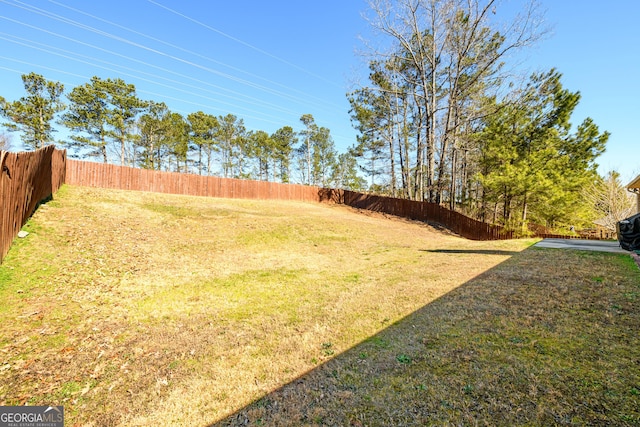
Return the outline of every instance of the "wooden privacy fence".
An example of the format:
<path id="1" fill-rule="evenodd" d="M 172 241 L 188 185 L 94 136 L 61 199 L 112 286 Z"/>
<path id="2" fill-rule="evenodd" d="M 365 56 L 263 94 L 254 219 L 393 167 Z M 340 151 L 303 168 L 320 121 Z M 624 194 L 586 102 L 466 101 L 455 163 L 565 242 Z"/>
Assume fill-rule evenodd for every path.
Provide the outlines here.
<path id="1" fill-rule="evenodd" d="M 0 264 L 6 255 L 13 240 L 41 201 L 50 197 L 61 185 L 65 179 L 65 171 L 66 151 L 54 150 L 54 146 L 49 146 L 34 152 L 24 152 L 16 153 L 0 151 Z"/>
<path id="2" fill-rule="evenodd" d="M 476 240 L 493 240 L 513 238 L 513 233 L 505 231 L 502 227 L 492 226 L 470 218 L 442 207 L 437 204 L 370 195 L 348 191 L 328 189 L 314 186 L 300 185 L 204 176 L 184 173 L 164 172 L 100 163 L 87 162 L 67 159 L 66 183 L 73 185 L 200 196 L 228 198 L 289 200 L 316 202 L 331 202 L 418 220 L 437 222 L 465 237 Z"/>
<path id="3" fill-rule="evenodd" d="M 354 207 L 416 220 L 435 222 L 441 224 L 456 233 L 466 238 L 474 240 L 501 240 L 514 238 L 514 233 L 501 227 L 487 224 L 468 217 L 460 213 L 443 208 L 439 204 L 358 193 L 344 190 L 342 197 L 344 204 Z"/>
<path id="4" fill-rule="evenodd" d="M 285 184 L 262 181 L 256 181 L 205 176 L 183 173 L 165 172 L 106 164 L 80 161 L 68 159 L 66 165 L 66 183 L 73 185 L 164 193 L 211 197 L 232 198 L 294 200 L 316 202 L 320 201 L 320 187 L 292 184 Z"/>
<path id="5" fill-rule="evenodd" d="M 385 197 L 340 190 L 329 189 L 312 186 L 223 178 L 182 173 L 164 172 L 99 163 L 87 162 L 67 159 L 66 183 L 74 185 L 200 196 L 230 198 L 291 200 L 315 202 L 332 202 L 417 220 L 437 222 L 465 237 L 476 240 L 493 240 L 513 238 L 513 232 L 506 231 L 501 227 L 489 225 L 442 207 L 437 204 Z"/>
<path id="6" fill-rule="evenodd" d="M 576 230 L 576 234 L 566 234 L 554 233 L 553 231 L 542 225 L 533 223 L 529 223 L 528 228 L 534 237 L 541 238 L 570 239 L 608 240 L 617 240 L 617 233 L 599 226 L 596 226 L 596 228 Z"/>
<path id="7" fill-rule="evenodd" d="M 586 240 L 616 240 L 618 235 L 614 232 L 604 230 L 600 230 L 595 232 L 587 232 L 580 230 L 577 234 L 573 234 L 569 235 L 553 233 L 535 233 L 533 237 L 547 239 L 545 238 L 563 239 Z"/>
<path id="8" fill-rule="evenodd" d="M 34 152 L 11 153 L 0 151 L 0 200 L 2 204 L 0 211 L 0 263 L 18 232 L 35 209 L 38 203 L 49 197 L 64 183 L 82 186 L 225 198 L 268 199 L 339 203 L 354 207 L 422 221 L 437 222 L 466 238 L 477 240 L 497 240 L 514 238 L 513 232 L 475 220 L 457 212 L 442 207 L 437 204 L 364 194 L 343 190 L 336 190 L 303 185 L 234 179 L 190 174 L 158 171 L 67 159 L 65 150 L 55 150 L 53 145 Z"/>

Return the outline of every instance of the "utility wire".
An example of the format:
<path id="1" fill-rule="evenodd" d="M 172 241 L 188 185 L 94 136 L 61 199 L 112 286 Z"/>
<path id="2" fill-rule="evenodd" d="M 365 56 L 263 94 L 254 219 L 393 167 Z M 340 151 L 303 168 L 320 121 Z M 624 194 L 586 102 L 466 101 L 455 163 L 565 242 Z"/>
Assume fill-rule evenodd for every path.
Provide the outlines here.
<path id="1" fill-rule="evenodd" d="M 104 52 L 148 67 L 154 68 L 167 73 L 175 75 L 179 77 L 197 82 L 202 84 L 229 92 L 235 95 L 269 105 L 269 103 L 229 89 L 182 74 L 159 66 L 106 49 L 66 36 L 41 28 L 33 26 L 29 24 L 6 17 L 0 16 L 0 19 L 4 19 L 37 30 L 41 31 L 47 34 L 62 38 L 66 40 L 74 42 L 84 46 Z M 273 104 L 272 103 L 270 104 L 277 108 L 281 108 Z"/>
<path id="2" fill-rule="evenodd" d="M 336 107 L 336 104 L 327 101 L 321 98 L 297 89 L 269 79 L 220 61 L 199 53 L 168 42 L 138 31 L 111 21 L 102 18 L 64 4 L 54 0 L 47 0 L 51 3 L 107 24 L 121 29 L 177 50 L 228 68 L 234 71 L 239 72 L 279 87 L 295 92 L 308 98 L 312 98 L 319 102 Z"/>
<path id="3" fill-rule="evenodd" d="M 80 59 L 83 57 L 93 61 L 96 61 L 119 67 L 118 65 L 83 55 L 78 55 L 81 58 L 74 58 L 73 53 L 44 44 L 37 43 L 44 47 L 33 46 L 23 42 L 12 40 L 6 36 L 6 33 L 0 32 L 0 39 L 33 49 L 52 54 L 63 58 L 90 65 L 109 71 L 115 72 L 125 76 L 133 77 L 138 79 L 144 81 L 176 91 L 200 98 L 229 106 L 234 108 L 240 110 L 263 115 L 272 119 L 277 119 L 277 117 L 244 107 L 228 102 L 202 95 L 202 94 L 182 89 L 139 76 L 96 64 L 87 60 Z M 283 109 L 282 112 L 293 115 L 297 114 L 293 111 Z M 51 50 L 60 50 L 64 52 L 71 53 L 73 55 L 68 55 L 63 53 L 54 52 Z M 190 103 L 187 100 L 176 98 L 171 98 L 186 103 Z M 169 79 L 170 81 L 182 84 L 181 82 Z M 197 86 L 189 85 L 196 89 L 200 89 Z M 163 79 L 165 78 L 158 76 L 153 76 Z M 211 109 L 211 104 L 206 106 Z M 257 119 L 256 115 L 251 117 Z"/>
<path id="4" fill-rule="evenodd" d="M 251 76 L 269 83 L 306 96 L 304 99 L 243 79 L 219 71 L 141 44 L 73 20 L 49 11 L 29 5 L 21 1 L 17 0 L 12 3 L 6 0 L 0 0 L 2 3 L 34 13 L 111 39 L 200 69 L 205 71 L 298 103 L 309 105 L 309 98 L 320 99 L 293 88 L 264 78 L 229 65 L 192 51 L 95 16 L 53 0 L 47 0 L 53 4 L 84 15 L 180 51 Z M 248 100 L 247 102 L 256 106 L 265 104 L 276 110 L 293 114 L 293 112 L 275 104 L 270 104 L 262 100 L 183 74 L 103 48 L 32 25 L 0 15 L 0 18 L 11 22 L 83 45 L 87 47 L 137 63 L 146 67 L 151 67 L 161 71 L 230 93 Z M 268 56 L 336 86 L 335 84 L 296 65 L 194 19 L 152 0 L 148 1 L 153 4 L 181 17 Z M 157 75 L 85 56 L 95 61 L 147 75 L 154 79 L 160 79 L 182 86 L 194 88 L 220 96 L 231 97 L 220 93 Z M 188 94 L 211 100 L 200 93 L 194 93 L 155 81 L 134 76 L 150 83 L 166 87 Z M 194 105 L 199 105 L 209 108 L 211 106 L 161 95 L 159 96 L 169 98 Z M 218 102 L 252 112 L 256 111 L 234 105 L 217 99 Z M 57 72 L 87 78 L 73 73 L 57 70 Z M 54 68 L 33 64 L 44 69 L 56 70 Z M 253 119 L 277 123 L 263 118 L 258 118 L 254 116 Z M 263 117 L 274 117 L 260 112 Z M 0 67 L 8 71 L 17 72 L 5 67 Z M 334 134 L 333 136 L 341 139 L 345 137 Z M 138 91 L 159 95 L 152 92 L 140 90 Z M 331 103 L 325 102 L 335 107 L 343 108 Z M 86 62 L 73 57 L 74 61 Z"/>
<path id="5" fill-rule="evenodd" d="M 85 79 L 89 79 L 89 77 L 66 71 L 61 70 L 54 68 L 17 59 L 3 56 L 0 56 L 0 59 L 3 60 L 10 61 L 43 69 L 80 78 Z M 14 72 L 21 74 L 26 74 L 26 73 L 19 71 L 2 67 L 0 67 L 6 70 Z M 62 82 L 65 86 L 70 85 L 66 82 Z"/>
<path id="6" fill-rule="evenodd" d="M 199 64 L 135 42 L 79 22 L 40 8 L 26 4 L 18 0 L 14 0 L 13 4 L 5 0 L 0 0 L 0 2 L 34 13 L 41 15 L 46 17 L 99 35 L 152 53 L 202 70 L 245 85 L 289 100 L 308 103 L 308 101 L 280 91 L 263 86 L 205 66 Z"/>
<path id="7" fill-rule="evenodd" d="M 307 74 L 323 81 L 337 87 L 341 88 L 341 86 L 325 78 L 291 62 L 271 53 L 257 47 L 249 43 L 230 35 L 202 22 L 190 17 L 153 0 L 147 0 L 151 3 L 172 13 L 198 25 L 238 43 L 243 45 L 264 55 L 270 57 Z"/>
<path id="8" fill-rule="evenodd" d="M 0 55 L 0 60 L 3 60 L 15 62 L 32 67 L 43 69 L 57 73 L 69 75 L 75 77 L 81 78 L 85 80 L 91 79 L 87 76 L 77 74 L 51 67 L 41 65 L 30 62 L 7 57 Z M 136 90 L 139 92 L 165 99 L 169 99 L 183 103 L 201 107 L 209 108 L 210 105 L 205 104 L 166 95 L 144 90 Z M 257 117 L 243 114 L 243 117 L 250 118 L 264 122 L 281 125 L 280 121 L 271 120 L 261 117 Z M 4 66 L 0 66 L 1 69 L 19 74 L 26 74 L 26 72 L 9 68 Z M 189 111 L 181 110 L 172 110 L 174 111 L 183 113 L 185 116 L 189 114 Z M 70 82 L 60 81 L 66 87 L 73 86 Z"/>
<path id="9" fill-rule="evenodd" d="M 268 106 L 283 113 L 296 114 L 293 110 L 288 109 L 239 93 L 235 93 L 236 97 L 201 87 L 140 70 L 106 61 L 101 59 L 81 54 L 38 42 L 11 35 L 6 33 L 0 32 L 0 39 L 32 49 L 40 51 L 82 63 L 118 73 L 151 83 L 151 84 L 158 85 L 210 100 L 217 101 L 237 108 L 246 109 L 235 104 L 204 96 L 202 93 L 189 92 L 176 87 L 160 83 L 155 80 L 141 77 L 138 75 L 128 73 L 115 69 L 95 64 L 100 63 L 110 66 L 130 71 L 151 77 L 155 79 L 164 80 L 174 84 L 228 98 L 235 99 L 239 96 L 247 97 L 247 103 L 256 106 Z M 207 84 L 207 82 L 201 81 L 197 81 L 203 84 Z"/>

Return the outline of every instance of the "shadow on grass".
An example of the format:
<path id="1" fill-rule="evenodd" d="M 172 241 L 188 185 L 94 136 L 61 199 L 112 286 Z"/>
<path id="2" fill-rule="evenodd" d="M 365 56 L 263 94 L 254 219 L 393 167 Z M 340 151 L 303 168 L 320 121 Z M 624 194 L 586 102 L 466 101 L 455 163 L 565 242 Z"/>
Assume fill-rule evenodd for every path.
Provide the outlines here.
<path id="1" fill-rule="evenodd" d="M 640 374 L 636 364 L 640 362 L 640 341 L 638 337 L 640 296 L 640 274 L 628 271 L 628 263 L 619 261 L 619 255 L 589 253 L 590 261 L 578 260 L 572 251 L 527 249 L 425 306 L 373 336 L 211 426 L 282 425 L 390 426 L 397 425 L 636 425 L 640 420 Z M 466 253 L 505 253 L 498 251 L 459 251 Z"/>

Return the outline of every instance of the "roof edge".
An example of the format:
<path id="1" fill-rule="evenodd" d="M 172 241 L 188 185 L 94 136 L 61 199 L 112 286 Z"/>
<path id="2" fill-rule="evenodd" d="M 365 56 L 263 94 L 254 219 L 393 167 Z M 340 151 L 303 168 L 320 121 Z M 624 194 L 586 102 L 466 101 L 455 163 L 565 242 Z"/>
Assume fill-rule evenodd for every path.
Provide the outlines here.
<path id="1" fill-rule="evenodd" d="M 627 190 L 631 191 L 636 190 L 640 190 L 640 175 L 639 175 L 626 186 Z"/>

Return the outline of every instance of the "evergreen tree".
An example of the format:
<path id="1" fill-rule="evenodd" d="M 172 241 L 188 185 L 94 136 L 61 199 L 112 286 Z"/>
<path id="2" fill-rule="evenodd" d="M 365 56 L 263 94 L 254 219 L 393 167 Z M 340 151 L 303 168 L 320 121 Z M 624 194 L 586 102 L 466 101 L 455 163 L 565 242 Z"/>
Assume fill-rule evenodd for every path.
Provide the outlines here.
<path id="1" fill-rule="evenodd" d="M 456 195 L 467 190 L 456 186 L 468 181 L 461 176 L 468 172 L 468 158 L 461 162 L 468 150 L 466 145 L 475 122 L 486 114 L 478 107 L 479 100 L 497 93 L 506 75 L 502 68 L 507 53 L 533 43 L 539 36 L 535 22 L 535 0 L 524 6 L 522 14 L 516 14 L 504 32 L 498 31 L 494 17 L 497 5 L 496 1 L 464 0 L 439 1 L 431 0 L 368 0 L 372 13 L 369 21 L 376 30 L 390 40 L 385 51 L 374 52 L 370 64 L 369 85 L 351 93 L 352 117 L 360 134 L 360 152 L 376 160 L 384 143 L 388 145 L 388 164 L 380 170 L 372 167 L 371 175 L 387 170 L 383 179 L 391 184 L 391 193 L 396 194 L 396 155 L 400 166 L 400 176 L 397 182 L 406 198 L 441 203 L 448 201 L 451 208 L 456 206 Z"/>
<path id="2" fill-rule="evenodd" d="M 290 167 L 291 156 L 295 145 L 298 142 L 296 134 L 291 126 L 284 126 L 271 135 L 271 139 L 274 145 L 273 159 L 274 165 L 273 167 L 274 175 L 278 172 L 280 181 L 284 183 L 289 183 L 291 174 Z"/>
<path id="3" fill-rule="evenodd" d="M 257 176 L 259 180 L 269 181 L 269 172 L 272 159 L 274 155 L 275 147 L 274 142 L 266 131 L 249 132 L 247 137 L 248 145 L 248 150 L 252 157 L 257 160 L 258 171 Z"/>
<path id="4" fill-rule="evenodd" d="M 395 194 L 395 175 L 393 141 L 393 131 L 390 127 L 391 120 L 391 111 L 387 96 L 389 92 L 385 90 L 378 96 L 373 91 L 367 88 L 363 88 L 353 92 L 348 98 L 351 105 L 351 117 L 355 127 L 360 133 L 357 137 L 357 145 L 350 149 L 350 153 L 357 158 L 362 158 L 365 164 L 361 167 L 364 173 L 371 177 L 370 187 L 374 187 L 376 183 L 376 177 L 380 175 L 389 175 L 392 185 L 392 194 Z M 378 77 L 374 77 L 375 70 L 370 79 L 381 87 L 388 88 L 382 73 L 377 72 Z M 389 170 L 386 164 L 387 159 L 391 160 Z M 371 67 L 374 71 L 377 63 L 371 63 Z M 390 151 L 385 151 L 388 146 Z"/>
<path id="5" fill-rule="evenodd" d="M 176 165 L 175 172 L 189 172 L 188 160 L 190 125 L 181 114 L 175 112 L 171 112 L 163 118 L 164 123 L 163 126 L 166 130 L 163 136 L 163 142 L 168 148 L 169 153 L 175 158 Z"/>
<path id="6" fill-rule="evenodd" d="M 336 156 L 335 146 L 332 138 L 329 129 L 324 127 L 318 127 L 312 115 L 310 114 L 304 114 L 300 120 L 306 127 L 300 133 L 304 140 L 298 150 L 299 155 L 303 157 L 306 168 L 306 184 L 319 185 L 324 186 L 328 181 L 330 177 L 332 168 L 335 166 Z"/>
<path id="7" fill-rule="evenodd" d="M 216 149 L 215 142 L 215 138 L 219 130 L 219 125 L 218 120 L 215 116 L 200 111 L 190 114 L 186 117 L 190 125 L 191 132 L 190 136 L 191 142 L 198 151 L 198 173 L 202 175 L 203 163 L 203 151 L 206 156 L 206 171 L 209 176 L 211 173 L 211 166 L 212 154 Z"/>
<path id="8" fill-rule="evenodd" d="M 351 152 L 346 152 L 338 155 L 336 166 L 333 171 L 332 180 L 332 185 L 338 188 L 354 191 L 362 191 L 366 185 L 366 181 L 358 173 L 358 166 L 356 158 Z"/>
<path id="9" fill-rule="evenodd" d="M 335 145 L 329 129 L 325 127 L 320 127 L 314 134 L 312 140 L 313 144 L 312 163 L 312 172 L 314 185 L 318 185 L 324 187 L 328 184 L 332 173 L 332 171 L 336 164 L 336 154 Z"/>
<path id="10" fill-rule="evenodd" d="M 118 77 L 117 79 L 107 79 L 102 81 L 98 80 L 98 86 L 103 91 L 106 96 L 106 101 L 109 106 L 106 121 L 109 126 L 108 134 L 120 148 L 120 164 L 125 165 L 129 163 L 133 164 L 133 156 L 130 156 L 130 162 L 127 162 L 127 149 L 134 140 L 134 127 L 138 115 L 146 104 L 137 97 L 134 84 L 128 84 Z"/>
<path id="11" fill-rule="evenodd" d="M 138 124 L 139 139 L 138 144 L 142 149 L 139 158 L 139 163 L 143 168 L 161 170 L 162 168 L 162 161 L 166 151 L 166 146 L 162 143 L 166 138 L 168 121 L 165 118 L 171 113 L 164 103 L 157 103 L 153 101 L 149 101 L 143 115 L 139 117 Z"/>
<path id="12" fill-rule="evenodd" d="M 224 177 L 234 177 L 238 178 L 243 176 L 244 158 L 246 154 L 246 130 L 243 120 L 231 114 L 218 117 L 220 127 L 217 135 L 218 145 L 221 157 L 220 161 Z"/>
<path id="13" fill-rule="evenodd" d="M 72 132 L 71 141 L 66 144 L 75 149 L 88 149 L 87 156 L 101 156 L 104 163 L 108 163 L 107 146 L 108 140 L 107 119 L 109 112 L 107 94 L 102 90 L 101 81 L 98 77 L 92 77 L 91 82 L 74 88 L 67 96 L 70 103 L 66 112 L 61 118 L 60 122 Z"/>
<path id="14" fill-rule="evenodd" d="M 546 73 L 533 75 L 516 103 L 505 103 L 498 109 L 498 113 L 487 118 L 487 125 L 479 137 L 482 154 L 480 180 L 483 186 L 485 202 L 493 204 L 493 219 L 514 228 L 525 227 L 529 219 L 551 227 L 574 222 L 580 215 L 584 202 L 578 197 L 581 188 L 595 177 L 595 159 L 603 152 L 608 136 L 606 132 L 601 134 L 591 119 L 586 119 L 573 134 L 570 118 L 579 101 L 580 95 L 563 88 L 560 81 L 561 75 L 555 69 Z M 498 206 L 501 211 L 501 217 L 498 221 Z"/>
<path id="15" fill-rule="evenodd" d="M 114 141 L 122 165 L 133 164 L 135 155 L 132 148 L 136 138 L 134 132 L 137 117 L 146 104 L 137 97 L 134 85 L 125 83 L 122 79 L 102 79 L 94 75 L 89 83 L 74 88 L 68 97 L 71 103 L 67 112 L 62 118 L 61 123 L 67 127 L 74 133 L 72 146 L 82 148 L 90 148 L 89 155 L 101 155 L 105 164 L 108 160 L 107 147 L 109 142 Z M 130 155 L 126 156 L 129 149 Z"/>
<path id="16" fill-rule="evenodd" d="M 0 97 L 0 114 L 11 121 L 3 124 L 9 131 L 20 131 L 22 135 L 22 141 L 29 148 L 38 149 L 53 141 L 53 132 L 55 132 L 52 122 L 56 114 L 63 111 L 65 107 L 60 98 L 64 91 L 64 85 L 58 82 L 48 81 L 42 76 L 33 72 L 22 76 L 24 87 L 28 95 L 14 102 L 9 102 Z"/>
<path id="17" fill-rule="evenodd" d="M 312 152 L 311 147 L 313 135 L 317 128 L 315 120 L 311 114 L 304 114 L 299 120 L 305 125 L 305 129 L 299 133 L 303 139 L 302 145 L 298 148 L 297 153 L 300 157 L 302 162 L 302 156 L 304 159 L 306 170 L 301 170 L 303 173 L 304 179 L 309 186 L 312 181 L 312 163 L 311 154 Z"/>

